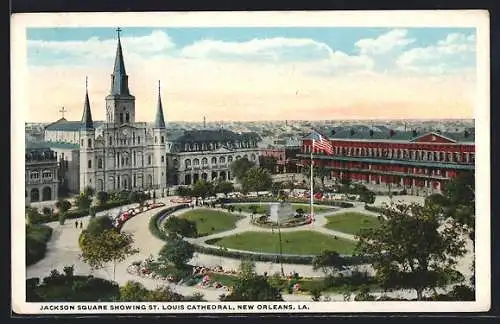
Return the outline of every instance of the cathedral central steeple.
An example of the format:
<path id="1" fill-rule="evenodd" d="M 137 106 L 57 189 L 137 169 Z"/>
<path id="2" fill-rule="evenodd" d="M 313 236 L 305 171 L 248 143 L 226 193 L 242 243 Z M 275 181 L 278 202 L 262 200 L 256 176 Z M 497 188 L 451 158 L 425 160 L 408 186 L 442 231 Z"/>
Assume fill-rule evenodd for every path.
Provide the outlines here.
<path id="1" fill-rule="evenodd" d="M 121 28 L 117 28 L 117 35 L 118 41 L 113 72 L 111 79 L 111 88 L 110 95 L 126 96 L 130 96 L 130 92 L 128 86 L 128 77 L 126 73 L 120 37 Z"/>

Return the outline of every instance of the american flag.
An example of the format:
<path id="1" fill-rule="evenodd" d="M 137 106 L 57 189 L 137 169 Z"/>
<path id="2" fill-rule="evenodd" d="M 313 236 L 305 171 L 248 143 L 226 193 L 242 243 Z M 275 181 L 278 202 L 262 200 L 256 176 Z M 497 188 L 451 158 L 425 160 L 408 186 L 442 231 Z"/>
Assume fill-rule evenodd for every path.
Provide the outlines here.
<path id="1" fill-rule="evenodd" d="M 313 141 L 312 147 L 313 145 L 313 149 L 317 149 L 323 151 L 328 154 L 333 154 L 333 147 L 329 140 L 325 137 L 316 131 L 312 131 L 314 132 L 310 135 Z"/>

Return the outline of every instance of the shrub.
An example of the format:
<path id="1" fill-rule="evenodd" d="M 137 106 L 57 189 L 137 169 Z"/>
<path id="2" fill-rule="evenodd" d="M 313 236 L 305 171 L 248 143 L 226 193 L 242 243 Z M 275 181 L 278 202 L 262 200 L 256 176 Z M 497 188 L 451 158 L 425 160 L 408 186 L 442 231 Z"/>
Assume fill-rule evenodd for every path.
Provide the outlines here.
<path id="1" fill-rule="evenodd" d="M 60 225 L 64 225 L 66 220 L 66 214 L 64 213 L 60 213 L 58 216 L 58 220 Z"/>
<path id="2" fill-rule="evenodd" d="M 267 197 L 262 197 L 258 198 L 220 198 L 216 201 L 221 204 L 242 203 L 265 202 L 281 202 L 275 199 L 277 198 Z M 322 201 L 316 201 L 315 204 L 345 208 L 351 208 L 355 205 L 349 202 L 341 201 L 327 200 Z M 289 199 L 288 202 L 293 203 L 304 203 L 308 202 L 308 199 L 301 199 L 296 198 L 292 199 Z"/>
<path id="3" fill-rule="evenodd" d="M 44 215 L 47 216 L 51 215 L 52 213 L 52 209 L 48 207 L 44 207 L 43 210 L 42 209 Z"/>
<path id="4" fill-rule="evenodd" d="M 30 265 L 35 263 L 40 260 L 45 256 L 46 250 L 46 243 L 50 240 L 53 231 L 51 227 L 44 225 L 31 225 L 26 227 L 26 265 Z"/>

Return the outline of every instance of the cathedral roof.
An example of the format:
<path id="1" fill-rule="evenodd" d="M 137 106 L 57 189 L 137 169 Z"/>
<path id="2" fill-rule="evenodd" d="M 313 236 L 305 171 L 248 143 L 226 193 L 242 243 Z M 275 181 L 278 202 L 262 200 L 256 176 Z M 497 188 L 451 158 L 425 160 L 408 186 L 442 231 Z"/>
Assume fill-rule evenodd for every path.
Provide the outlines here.
<path id="1" fill-rule="evenodd" d="M 173 141 L 181 143 L 190 142 L 218 142 L 216 141 L 224 142 L 233 141 L 254 140 L 258 140 L 261 138 L 255 133 L 244 133 L 240 134 L 227 130 L 223 129 L 213 130 L 208 130 L 204 129 L 202 130 L 194 130 L 186 131 L 182 134 L 175 138 L 169 138 Z"/>
<path id="2" fill-rule="evenodd" d="M 52 131 L 73 131 L 75 132 L 80 130 L 82 125 L 82 121 L 69 121 L 65 119 L 59 119 L 59 120 L 46 126 L 45 125 L 45 130 Z M 94 127 L 97 127 L 105 123 L 104 121 L 94 121 L 93 123 Z"/>

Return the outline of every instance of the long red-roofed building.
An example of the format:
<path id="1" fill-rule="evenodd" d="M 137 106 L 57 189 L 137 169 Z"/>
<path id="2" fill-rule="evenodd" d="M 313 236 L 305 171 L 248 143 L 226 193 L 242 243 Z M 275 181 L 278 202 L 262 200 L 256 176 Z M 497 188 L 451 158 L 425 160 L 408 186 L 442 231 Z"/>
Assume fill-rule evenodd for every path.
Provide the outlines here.
<path id="1" fill-rule="evenodd" d="M 461 173 L 475 171 L 475 147 L 473 131 L 468 131 L 452 133 L 428 132 L 419 134 L 415 131 L 405 132 L 390 131 L 383 132 L 344 130 L 330 133 L 329 139 L 333 147 L 333 154 L 326 154 L 317 150 L 313 151 L 314 164 L 319 165 L 331 170 L 330 177 L 338 179 L 348 179 L 387 190 L 396 191 L 405 189 L 409 195 L 425 195 L 441 192 L 446 182 Z M 310 162 L 310 154 L 312 146 L 312 139 L 306 136 L 303 140 L 299 157 L 301 166 L 308 166 Z"/>

